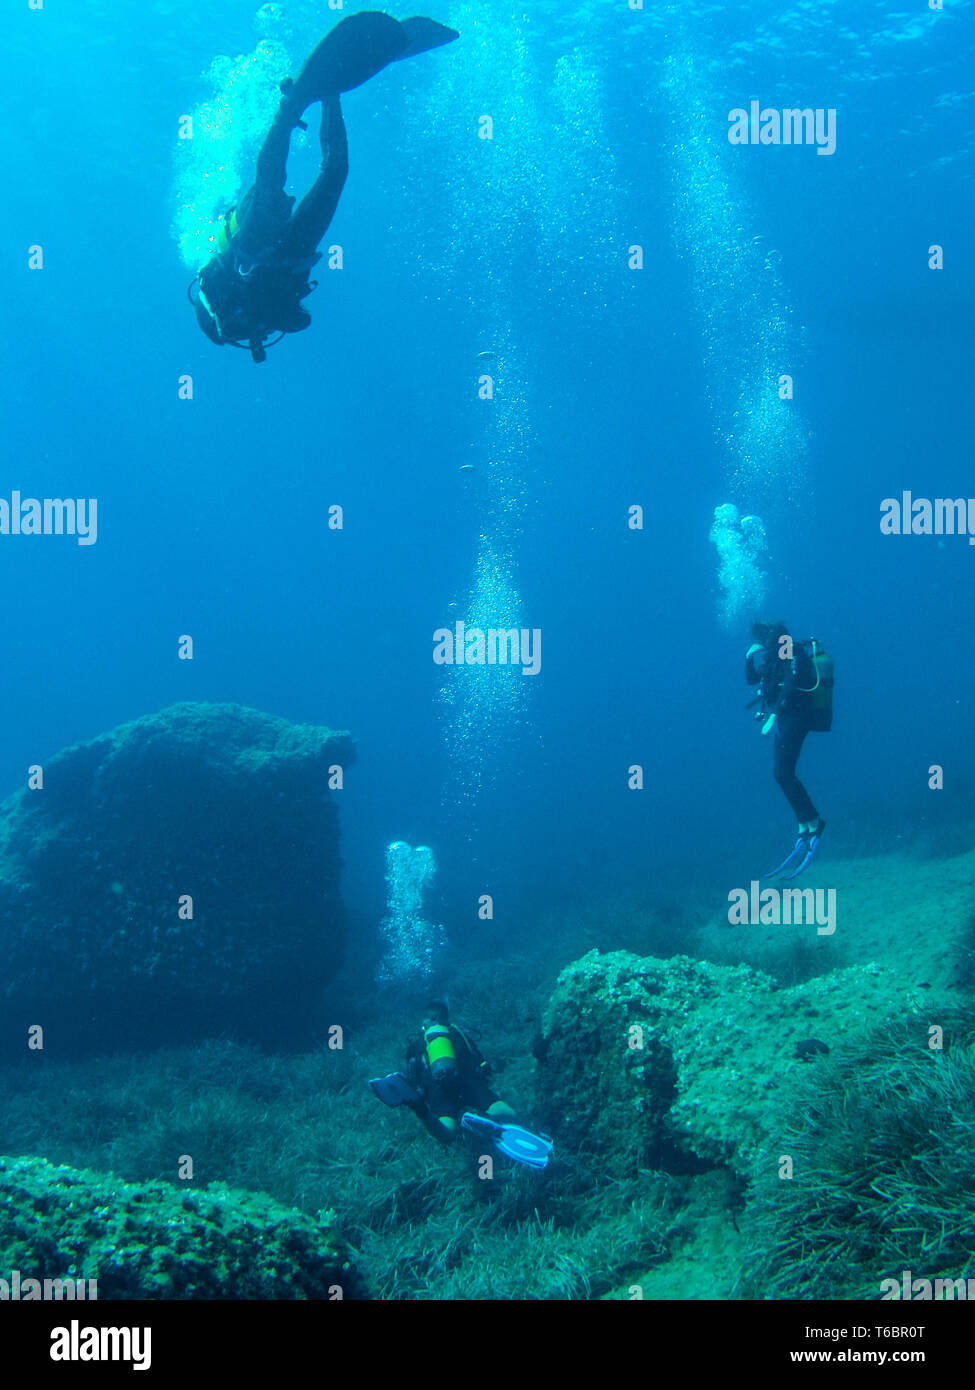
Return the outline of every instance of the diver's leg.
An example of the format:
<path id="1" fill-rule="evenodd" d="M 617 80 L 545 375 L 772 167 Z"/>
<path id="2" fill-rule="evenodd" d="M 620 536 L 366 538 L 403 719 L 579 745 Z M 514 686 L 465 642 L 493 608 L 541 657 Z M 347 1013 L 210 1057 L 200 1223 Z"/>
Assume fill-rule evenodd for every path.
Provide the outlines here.
<path id="1" fill-rule="evenodd" d="M 454 1142 L 457 1130 L 456 1121 L 450 1113 L 450 1108 L 446 1103 L 440 1088 L 433 1084 L 423 1092 L 422 1099 L 416 1102 L 407 1102 L 408 1107 L 412 1110 L 429 1134 L 443 1145 L 448 1146 Z"/>
<path id="2" fill-rule="evenodd" d="M 258 155 L 255 183 L 242 200 L 237 213 L 238 230 L 234 239 L 234 247 L 244 270 L 261 260 L 279 243 L 287 228 L 294 200 L 284 192 L 292 131 L 300 118 L 300 111 L 290 95 L 285 94 Z"/>
<path id="3" fill-rule="evenodd" d="M 514 1109 L 508 1104 L 501 1100 L 496 1100 L 486 1108 L 485 1113 L 492 1119 L 499 1123 L 512 1122 L 517 1119 L 517 1115 Z"/>
<path id="4" fill-rule="evenodd" d="M 334 93 L 323 100 L 320 139 L 323 156 L 320 173 L 315 183 L 296 208 L 281 248 L 287 256 L 298 259 L 312 256 L 333 219 L 348 174 L 348 142 L 338 94 Z"/>
<path id="5" fill-rule="evenodd" d="M 818 821 L 818 813 L 808 794 L 796 774 L 796 768 L 801 749 L 808 730 L 807 726 L 801 721 L 789 716 L 780 716 L 776 722 L 777 729 L 774 750 L 774 777 L 787 799 L 801 825 Z"/>

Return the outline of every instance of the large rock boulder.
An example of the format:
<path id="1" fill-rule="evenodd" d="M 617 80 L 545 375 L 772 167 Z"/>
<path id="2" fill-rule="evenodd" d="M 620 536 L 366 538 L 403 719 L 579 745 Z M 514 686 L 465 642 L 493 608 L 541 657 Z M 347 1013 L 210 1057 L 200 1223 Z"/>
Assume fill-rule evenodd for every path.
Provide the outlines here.
<path id="1" fill-rule="evenodd" d="M 138 720 L 58 754 L 43 763 L 43 789 L 19 791 L 0 806 L 0 1056 L 25 1049 L 30 1025 L 43 1025 L 46 1051 L 110 1050 L 226 1033 L 288 1047 L 312 1035 L 321 988 L 341 962 L 344 942 L 337 806 L 327 790 L 330 765 L 347 765 L 355 754 L 348 734 L 290 723 L 237 705 L 185 703 Z"/>
<path id="2" fill-rule="evenodd" d="M 779 988 L 771 977 L 746 965 L 717 965 L 683 956 L 662 960 L 619 951 L 602 955 L 594 950 L 562 971 L 549 1004 L 538 1045 L 537 1104 L 532 1114 L 568 1149 L 593 1156 L 604 1170 L 623 1178 L 644 1169 L 684 1174 L 724 1165 L 743 1178 L 780 1152 L 782 1124 L 800 1077 L 821 1058 L 854 1047 L 890 1018 L 917 1017 L 919 1048 L 926 1046 L 931 995 L 920 1001 L 914 981 L 875 964 L 852 966 L 789 988 Z"/>
<path id="3" fill-rule="evenodd" d="M 41 1158 L 0 1158 L 0 1276 L 7 1284 L 0 1297 L 26 1300 L 44 1297 L 66 1299 L 318 1300 L 361 1299 L 369 1296 L 352 1254 L 332 1228 L 333 1212 L 322 1212 L 315 1220 L 263 1196 L 215 1184 L 206 1189 L 177 1189 L 163 1182 L 125 1183 L 110 1175 L 53 1165 Z"/>

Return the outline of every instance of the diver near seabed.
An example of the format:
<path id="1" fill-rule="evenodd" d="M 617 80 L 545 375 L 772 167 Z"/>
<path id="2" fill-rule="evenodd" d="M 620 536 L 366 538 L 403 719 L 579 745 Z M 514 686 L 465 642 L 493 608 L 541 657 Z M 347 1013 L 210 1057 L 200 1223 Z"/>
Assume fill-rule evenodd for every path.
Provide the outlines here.
<path id="1" fill-rule="evenodd" d="M 799 834 L 794 848 L 781 864 L 761 877 L 796 878 L 805 870 L 819 849 L 825 824 L 796 773 L 797 762 L 807 733 L 831 730 L 834 675 L 833 662 L 817 639 L 793 639 L 782 620 L 761 620 L 753 625 L 753 643 L 746 654 L 746 679 L 749 685 L 759 685 L 759 696 L 745 708 L 758 707 L 754 717 L 762 722 L 763 736 L 774 730 L 774 777 L 799 820 Z"/>
<path id="2" fill-rule="evenodd" d="M 408 1044 L 406 1073 L 394 1072 L 368 1082 L 375 1095 L 389 1107 L 405 1105 L 415 1113 L 429 1133 L 445 1145 L 453 1143 L 461 1130 L 469 1132 L 502 1155 L 535 1169 L 545 1169 L 554 1144 L 547 1136 L 531 1133 L 515 1123 L 515 1111 L 492 1092 L 487 1080 L 489 1066 L 466 1031 L 449 1023 L 448 1006 L 437 1000 L 426 1005 L 420 1035 Z"/>
<path id="3" fill-rule="evenodd" d="M 218 252 L 199 272 L 187 291 L 199 325 L 211 342 L 248 348 L 255 363 L 265 361 L 267 346 L 308 327 L 312 318 L 301 303 L 318 285 L 308 275 L 321 256 L 317 249 L 334 216 L 348 174 L 348 144 L 339 95 L 361 85 L 390 64 L 454 41 L 459 33 L 428 18 L 416 17 L 400 21 L 382 12 L 366 11 L 342 19 L 314 50 L 296 81 L 288 78 L 281 82 L 282 101 L 258 156 L 255 181 L 238 206 L 226 214 L 218 240 Z M 301 115 L 316 100 L 322 104 L 320 135 L 322 162 L 319 177 L 295 209 L 295 198 L 285 193 L 291 134 L 296 127 L 306 128 Z"/>

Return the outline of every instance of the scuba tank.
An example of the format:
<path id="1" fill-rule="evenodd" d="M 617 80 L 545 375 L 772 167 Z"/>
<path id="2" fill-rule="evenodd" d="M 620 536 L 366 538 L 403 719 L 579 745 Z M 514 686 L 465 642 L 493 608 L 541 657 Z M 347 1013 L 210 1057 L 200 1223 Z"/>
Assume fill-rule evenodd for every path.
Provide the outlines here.
<path id="1" fill-rule="evenodd" d="M 458 1069 L 456 1056 L 448 1025 L 438 1023 L 430 1026 L 424 1030 L 424 1037 L 426 1058 L 433 1080 L 440 1082 L 455 1077 Z"/>
<path id="2" fill-rule="evenodd" d="M 817 639 L 810 639 L 802 645 L 807 648 L 814 676 L 812 685 L 806 687 L 796 686 L 796 691 L 801 691 L 806 698 L 804 702 L 811 731 L 827 731 L 831 730 L 834 680 L 834 662 Z"/>
<path id="3" fill-rule="evenodd" d="M 217 236 L 217 251 L 220 255 L 228 250 L 232 240 L 238 231 L 239 225 L 236 206 L 233 206 L 225 215 L 221 222 Z"/>

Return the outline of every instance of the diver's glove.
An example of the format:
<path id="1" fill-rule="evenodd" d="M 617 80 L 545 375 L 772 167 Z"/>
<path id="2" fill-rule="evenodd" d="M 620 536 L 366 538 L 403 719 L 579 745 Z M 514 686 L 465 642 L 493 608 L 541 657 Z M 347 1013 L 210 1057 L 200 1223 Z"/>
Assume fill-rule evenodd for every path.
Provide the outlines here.
<path id="1" fill-rule="evenodd" d="M 769 734 L 773 727 L 774 726 L 776 717 L 775 712 L 771 712 L 762 727 L 761 731 L 763 736 Z"/>

